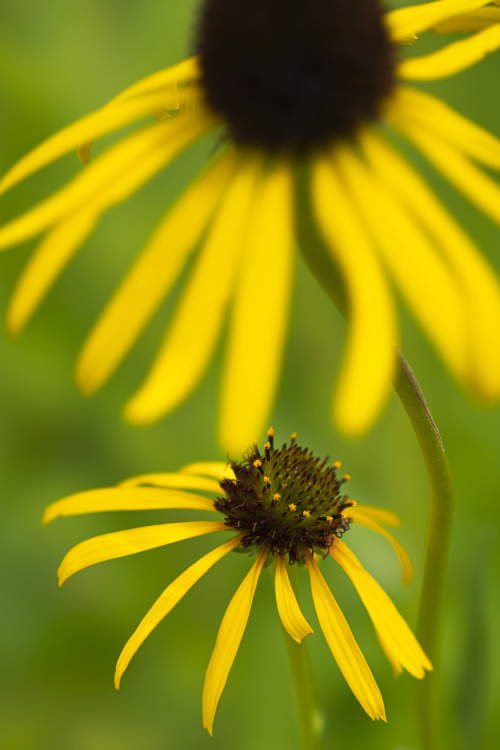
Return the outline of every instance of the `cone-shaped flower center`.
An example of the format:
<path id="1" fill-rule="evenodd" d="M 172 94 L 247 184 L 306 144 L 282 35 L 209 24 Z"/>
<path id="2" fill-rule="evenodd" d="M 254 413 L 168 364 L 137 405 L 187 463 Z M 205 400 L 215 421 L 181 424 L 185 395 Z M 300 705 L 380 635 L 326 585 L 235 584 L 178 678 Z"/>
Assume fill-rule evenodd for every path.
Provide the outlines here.
<path id="1" fill-rule="evenodd" d="M 352 135 L 360 123 L 377 117 L 381 100 L 390 93 L 395 83 L 395 55 L 383 23 L 383 14 L 379 0 L 237 0 L 206 0 L 202 6 L 196 48 L 201 60 L 204 86 L 209 105 L 228 122 L 231 137 L 239 144 L 259 147 L 271 152 L 285 150 L 301 153 L 326 145 L 336 138 Z"/>
<path id="2" fill-rule="evenodd" d="M 349 477 L 337 478 L 338 463 L 328 467 L 327 460 L 316 459 L 311 452 L 295 444 L 296 436 L 292 435 L 290 444 L 278 449 L 274 449 L 274 432 L 271 428 L 262 455 L 255 443 L 240 463 L 230 463 L 236 479 L 225 479 L 220 483 L 227 496 L 216 500 L 215 507 L 225 515 L 225 524 L 246 533 L 240 545 L 245 548 L 267 544 L 272 554 L 288 554 L 291 563 L 302 560 L 304 546 L 313 551 L 329 550 L 335 535 L 340 538 L 349 527 L 350 521 L 342 516 L 342 511 L 353 505 L 349 497 L 340 495 L 340 487 Z"/>

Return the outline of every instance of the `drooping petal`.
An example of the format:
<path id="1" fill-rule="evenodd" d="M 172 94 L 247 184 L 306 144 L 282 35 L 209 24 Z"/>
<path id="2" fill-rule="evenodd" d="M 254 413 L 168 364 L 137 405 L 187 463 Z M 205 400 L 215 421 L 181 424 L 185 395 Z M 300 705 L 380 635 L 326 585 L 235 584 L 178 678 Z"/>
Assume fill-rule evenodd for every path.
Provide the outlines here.
<path id="1" fill-rule="evenodd" d="M 220 627 L 212 656 L 207 671 L 204 684 L 202 701 L 203 725 L 212 736 L 213 732 L 213 723 L 218 703 L 245 630 L 258 580 L 267 556 L 267 547 L 262 547 L 255 562 L 233 597 L 226 611 Z"/>
<path id="2" fill-rule="evenodd" d="M 234 154 L 232 152 L 207 169 L 186 191 L 169 212 L 137 259 L 96 323 L 81 351 L 75 373 L 76 382 L 85 393 L 92 393 L 105 382 L 129 351 L 177 279 L 196 244 L 206 227 L 235 166 Z"/>
<path id="3" fill-rule="evenodd" d="M 385 641 L 383 636 L 375 626 L 375 631 L 378 639 L 383 651 L 393 670 L 394 677 L 396 678 L 400 676 L 404 671 L 401 665 L 398 660 L 396 660 L 390 648 Z"/>
<path id="4" fill-rule="evenodd" d="M 83 211 L 72 214 L 65 220 L 58 224 L 46 235 L 25 267 L 11 298 L 7 312 L 7 329 L 12 334 L 19 333 L 38 306 L 48 290 L 69 261 L 93 230 L 96 224 L 97 218 L 94 212 Z"/>
<path id="5" fill-rule="evenodd" d="M 166 488 L 174 488 L 205 491 L 218 494 L 224 494 L 219 483 L 208 478 L 203 477 L 191 476 L 181 473 L 149 473 L 130 478 L 119 483 L 119 487 L 137 487 L 141 485 L 149 485 Z"/>
<path id="6" fill-rule="evenodd" d="M 413 34 L 417 34 L 432 27 L 443 20 L 461 13 L 469 12 L 488 4 L 489 0 L 439 0 L 435 2 L 430 2 L 419 5 L 413 5 L 388 12 L 385 16 L 385 22 L 392 40 L 396 42 L 405 40 Z"/>
<path id="7" fill-rule="evenodd" d="M 210 476 L 215 478 L 220 481 L 224 479 L 235 479 L 235 474 L 229 463 L 225 462 L 197 462 L 186 465 L 179 470 L 184 473 Z"/>
<path id="8" fill-rule="evenodd" d="M 174 118 L 164 123 L 151 125 L 133 134 L 106 151 L 87 168 L 81 172 L 66 186 L 38 205 L 0 229 L 0 249 L 19 243 L 38 234 L 76 210 L 101 212 L 126 198 L 214 124 L 214 117 L 200 110 L 190 119 Z"/>
<path id="9" fill-rule="evenodd" d="M 114 98 L 109 104 L 114 105 L 141 95 L 163 88 L 167 88 L 173 84 L 189 82 L 199 80 L 200 74 L 199 57 L 193 56 L 182 61 L 175 65 L 152 74 L 134 84 L 126 89 Z"/>
<path id="10" fill-rule="evenodd" d="M 344 677 L 355 696 L 369 716 L 374 720 L 381 719 L 386 720 L 383 700 L 379 689 L 362 653 L 357 644 L 347 622 L 310 553 L 306 551 L 306 561 L 310 577 L 312 593 L 315 607 L 321 627 L 331 651 Z"/>
<path id="11" fill-rule="evenodd" d="M 395 362 L 395 351 L 394 342 L 397 332 L 392 296 L 383 271 L 355 212 L 347 197 L 345 188 L 331 164 L 326 158 L 318 157 L 314 165 L 313 186 L 313 196 L 317 219 L 333 257 L 345 280 L 349 298 L 349 335 L 334 403 L 334 414 L 343 431 L 354 436 L 358 435 L 368 428 L 378 415 L 390 391 L 390 384 Z"/>
<path id="12" fill-rule="evenodd" d="M 401 518 L 393 512 L 374 506 L 356 503 L 353 508 L 375 521 L 394 527 L 401 527 Z M 353 511 L 349 507 L 344 513 L 349 514 Z"/>
<path id="13" fill-rule="evenodd" d="M 339 539 L 335 539 L 329 550 L 329 555 L 338 562 L 348 576 L 355 587 L 368 612 L 377 631 L 382 637 L 384 646 L 392 655 L 392 661 L 398 663 L 414 676 L 420 679 L 424 677 L 426 670 L 432 670 L 432 666 L 409 627 L 385 592 L 375 580 L 363 567 L 352 551 Z"/>
<path id="14" fill-rule="evenodd" d="M 304 617 L 301 611 L 287 573 L 285 560 L 283 555 L 277 555 L 276 560 L 275 583 L 275 589 L 278 612 L 283 626 L 291 637 L 299 643 L 308 635 L 314 632 L 309 624 Z"/>
<path id="15" fill-rule="evenodd" d="M 3 237 L 6 245 L 37 233 L 43 226 L 61 221 L 42 243 L 31 260 L 16 292 L 9 314 L 9 323 L 15 332 L 41 301 L 44 295 L 95 225 L 99 214 L 115 204 L 127 198 L 201 134 L 204 129 L 198 124 L 194 127 L 192 123 L 182 131 L 172 131 L 170 140 L 157 129 L 141 131 L 134 142 L 130 151 L 122 154 L 124 161 L 121 165 L 116 158 L 117 152 L 112 149 L 68 186 L 42 204 L 0 230 L 0 245 Z M 47 212 L 44 217 L 44 206 Z"/>
<path id="16" fill-rule="evenodd" d="M 115 674 L 115 688 L 119 689 L 122 676 L 134 655 L 150 633 L 159 623 L 176 605 L 197 581 L 219 560 L 232 550 L 237 547 L 241 539 L 241 534 L 208 553 L 191 566 L 180 575 L 168 586 L 150 609 L 124 647 L 117 662 Z"/>
<path id="17" fill-rule="evenodd" d="M 489 53 L 496 51 L 500 46 L 500 24 L 495 24 L 463 40 L 457 41 L 439 50 L 424 56 L 408 58 L 400 63 L 398 69 L 398 76 L 403 79 L 410 80 L 433 80 L 440 79 L 456 74 L 480 61 Z"/>
<path id="18" fill-rule="evenodd" d="M 465 154 L 457 149 L 444 139 L 440 138 L 434 133 L 401 118 L 393 121 L 405 134 L 424 154 L 435 167 L 459 190 L 465 194 L 470 201 L 476 205 L 500 225 L 500 186 L 470 161 Z"/>
<path id="19" fill-rule="evenodd" d="M 64 558 L 58 570 L 59 585 L 63 584 L 71 575 L 93 564 L 140 552 L 186 539 L 218 531 L 228 530 L 227 526 L 219 522 L 182 522 L 147 526 L 106 534 L 86 540 L 72 548 Z"/>
<path id="20" fill-rule="evenodd" d="M 261 163 L 258 158 L 252 156 L 237 169 L 223 199 L 197 263 L 191 274 L 178 307 L 161 348 L 145 381 L 125 407 L 125 417 L 133 423 L 150 423 L 174 408 L 187 397 L 203 375 L 213 353 L 219 337 L 228 303 L 234 287 L 234 280 L 240 257 L 240 247 L 245 234 Z"/>
<path id="21" fill-rule="evenodd" d="M 440 254 L 404 207 L 363 164 L 351 148 L 346 147 L 337 151 L 337 163 L 352 198 L 360 208 L 360 214 L 372 235 L 383 261 L 396 282 L 413 313 L 451 370 L 459 377 L 465 379 L 467 346 L 464 342 L 463 331 L 465 326 L 464 311 L 459 286 L 452 271 L 442 259 Z"/>
<path id="22" fill-rule="evenodd" d="M 151 487 L 111 487 L 77 493 L 57 501 L 47 507 L 41 524 L 45 524 L 58 517 L 78 515 L 89 513 L 112 511 L 164 509 L 190 509 L 214 511 L 213 501 L 208 498 L 179 490 L 171 489 L 162 489 Z"/>
<path id="23" fill-rule="evenodd" d="M 25 156 L 13 166 L 0 182 L 0 195 L 29 176 L 77 147 L 83 140 L 96 138 L 119 128 L 140 118 L 147 116 L 164 102 L 166 93 L 156 91 L 141 98 L 130 101 L 124 101 L 112 108 L 104 107 L 84 117 L 52 136 Z"/>
<path id="24" fill-rule="evenodd" d="M 235 289 L 221 390 L 220 428 L 220 442 L 230 454 L 241 453 L 248 444 L 249 438 L 262 434 L 273 403 L 280 372 L 288 321 L 293 262 L 293 196 L 291 171 L 288 163 L 280 163 L 265 178 L 258 192 L 249 227 Z M 249 356 L 249 336 L 252 340 L 253 355 Z"/>
<path id="25" fill-rule="evenodd" d="M 500 8 L 485 7 L 477 10 L 451 17 L 439 23 L 432 27 L 432 31 L 436 33 L 446 34 L 453 33 L 474 33 L 482 30 L 494 24 L 500 23 Z"/>
<path id="26" fill-rule="evenodd" d="M 345 516 L 351 518 L 354 523 L 361 525 L 374 531 L 384 537 L 389 541 L 397 555 L 401 565 L 403 585 L 408 585 L 412 582 L 414 574 L 413 566 L 410 558 L 403 546 L 390 532 L 385 529 L 375 520 L 372 514 L 365 512 L 364 506 L 355 506 L 357 507 L 346 509 Z M 387 521 L 379 519 L 386 523 Z"/>
<path id="27" fill-rule="evenodd" d="M 479 397 L 488 403 L 500 397 L 500 348 L 492 345 L 500 328 L 500 291 L 497 277 L 479 250 L 443 206 L 432 191 L 416 171 L 392 148 L 373 133 L 366 130 L 361 134 L 361 142 L 378 179 L 392 189 L 439 246 L 442 253 L 459 279 L 467 308 L 467 328 L 463 335 L 469 345 L 470 386 Z"/>
<path id="28" fill-rule="evenodd" d="M 393 105 L 413 121 L 423 124 L 425 128 L 435 132 L 439 137 L 456 146 L 459 150 L 483 164 L 496 170 L 500 170 L 500 139 L 460 114 L 439 99 L 425 92 L 406 87 L 400 87 Z"/>

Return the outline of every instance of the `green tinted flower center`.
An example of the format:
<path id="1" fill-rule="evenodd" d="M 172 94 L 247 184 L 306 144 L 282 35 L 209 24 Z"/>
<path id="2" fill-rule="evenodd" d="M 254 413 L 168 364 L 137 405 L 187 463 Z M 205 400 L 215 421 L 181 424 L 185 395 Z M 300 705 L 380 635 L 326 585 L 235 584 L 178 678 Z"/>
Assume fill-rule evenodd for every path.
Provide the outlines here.
<path id="1" fill-rule="evenodd" d="M 338 478 L 339 462 L 327 467 L 328 459 L 317 459 L 309 450 L 296 445 L 296 436 L 292 435 L 290 443 L 278 449 L 274 447 L 274 432 L 271 428 L 262 454 L 255 443 L 241 462 L 230 463 L 236 479 L 225 479 L 220 484 L 226 495 L 217 499 L 215 506 L 225 517 L 225 524 L 245 534 L 240 545 L 243 549 L 257 548 L 266 543 L 272 554 L 288 554 L 291 564 L 303 559 L 303 548 L 307 548 L 313 552 L 327 551 L 335 537 L 341 537 L 349 527 L 351 521 L 343 515 L 343 511 L 354 504 L 348 496 L 340 494 L 342 484 L 349 479 L 348 474 Z"/>

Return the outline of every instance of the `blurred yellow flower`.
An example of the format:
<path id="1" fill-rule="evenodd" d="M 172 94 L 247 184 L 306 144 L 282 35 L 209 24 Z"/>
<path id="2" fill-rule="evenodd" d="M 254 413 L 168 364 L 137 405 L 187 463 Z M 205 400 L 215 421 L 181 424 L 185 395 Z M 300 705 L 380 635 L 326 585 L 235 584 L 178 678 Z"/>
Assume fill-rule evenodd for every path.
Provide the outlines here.
<path id="1" fill-rule="evenodd" d="M 209 365 L 227 317 L 229 322 L 220 404 L 220 442 L 239 453 L 249 434 L 260 434 L 271 409 L 278 381 L 286 334 L 293 274 L 294 166 L 306 158 L 311 168 L 311 192 L 317 223 L 346 287 L 349 312 L 348 340 L 333 404 L 334 419 L 345 434 L 359 435 L 373 423 L 385 403 L 395 362 L 394 342 L 399 340 L 393 283 L 450 371 L 466 387 L 487 403 L 500 396 L 500 349 L 490 345 L 500 328 L 500 297 L 497 277 L 475 246 L 423 180 L 386 138 L 393 130 L 403 134 L 460 190 L 495 221 L 500 221 L 500 189 L 477 165 L 500 168 L 500 141 L 429 94 L 406 85 L 407 81 L 444 79 L 469 67 L 500 46 L 500 9 L 480 0 L 440 0 L 383 13 L 377 0 L 306 0 L 291 9 L 284 0 L 263 4 L 256 0 L 209 0 L 201 6 L 196 56 L 142 80 L 99 110 L 59 132 L 16 164 L 0 183 L 2 192 L 79 145 L 81 161 L 89 161 L 91 140 L 153 113 L 161 120 L 129 135 L 104 152 L 68 185 L 0 230 L 0 249 L 48 231 L 20 280 L 8 310 L 8 329 L 16 334 L 30 317 L 59 273 L 92 231 L 104 210 L 127 198 L 199 138 L 218 128 L 226 129 L 218 154 L 166 215 L 106 307 L 86 341 L 76 367 L 76 381 L 84 393 L 93 393 L 112 375 L 174 285 L 197 246 L 202 243 L 163 343 L 143 384 L 124 408 L 127 420 L 146 424 L 170 412 L 194 390 Z M 475 33 L 429 54 L 399 59 L 398 51 L 428 29 Z"/>
<path id="2" fill-rule="evenodd" d="M 260 573 L 265 565 L 275 562 L 275 588 L 278 613 L 288 634 L 298 642 L 313 632 L 301 611 L 287 573 L 287 563 L 307 566 L 316 613 L 329 647 L 347 683 L 364 709 L 372 719 L 385 719 L 385 709 L 380 691 L 345 619 L 319 569 L 315 557 L 330 555 L 348 575 L 367 609 L 382 647 L 397 675 L 405 669 L 419 679 L 432 667 L 412 633 L 390 599 L 341 539 L 352 521 L 379 533 L 391 542 L 401 562 L 404 582 L 409 583 L 413 573 L 411 563 L 403 547 L 380 523 L 399 525 L 399 519 L 388 511 L 357 504 L 340 491 L 348 476 L 338 477 L 339 462 L 330 467 L 296 444 L 296 435 L 279 449 L 274 448 L 274 432 L 271 428 L 262 455 L 255 442 L 241 462 L 192 464 L 175 473 L 142 475 L 123 482 L 117 487 L 78 493 L 51 504 L 45 512 L 44 523 L 58 517 L 105 511 L 163 509 L 194 509 L 222 514 L 220 520 L 167 523 L 108 533 L 82 542 L 68 552 L 58 570 L 60 584 L 76 572 L 96 563 L 128 555 L 217 531 L 233 532 L 230 539 L 199 559 L 169 585 L 150 609 L 126 644 L 118 659 L 114 686 L 119 687 L 123 673 L 143 641 L 198 580 L 219 560 L 232 550 L 246 551 L 256 556 L 252 566 L 231 600 L 222 621 L 206 675 L 203 693 L 203 723 L 211 735 L 217 706 L 245 630 Z M 202 495 L 197 492 L 210 493 L 215 499 Z"/>

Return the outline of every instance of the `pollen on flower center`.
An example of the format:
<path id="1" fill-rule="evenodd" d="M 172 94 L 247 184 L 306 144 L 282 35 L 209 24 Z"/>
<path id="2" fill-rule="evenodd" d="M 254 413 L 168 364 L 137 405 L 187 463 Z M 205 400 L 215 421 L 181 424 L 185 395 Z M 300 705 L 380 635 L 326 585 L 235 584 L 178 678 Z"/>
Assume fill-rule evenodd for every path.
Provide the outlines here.
<path id="1" fill-rule="evenodd" d="M 215 508 L 225 515 L 225 524 L 245 533 L 240 545 L 245 549 L 266 544 L 273 554 L 288 555 L 291 563 L 302 560 L 304 547 L 316 552 L 328 550 L 335 536 L 340 538 L 349 527 L 351 521 L 342 513 L 354 503 L 346 496 L 341 496 L 340 489 L 346 478 L 338 478 L 336 465 L 327 466 L 328 459 L 321 460 L 314 457 L 312 453 L 296 444 L 294 433 L 289 444 L 276 449 L 274 445 L 274 431 L 268 430 L 269 441 L 264 445 L 265 453 L 261 454 L 255 442 L 242 461 L 230 463 L 236 479 L 224 479 L 220 484 L 227 496 L 216 499 Z"/>
<path id="2" fill-rule="evenodd" d="M 383 13 L 379 0 L 237 0 L 206 0 L 202 5 L 196 45 L 202 67 L 203 83 L 209 105 L 227 121 L 231 136 L 238 144 L 259 147 L 271 152 L 286 150 L 303 153 L 328 144 L 337 138 L 352 135 L 360 123 L 377 117 L 381 101 L 395 85 L 395 56 L 383 23 Z"/>

